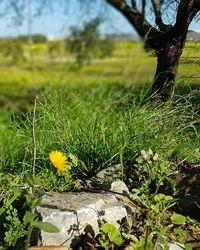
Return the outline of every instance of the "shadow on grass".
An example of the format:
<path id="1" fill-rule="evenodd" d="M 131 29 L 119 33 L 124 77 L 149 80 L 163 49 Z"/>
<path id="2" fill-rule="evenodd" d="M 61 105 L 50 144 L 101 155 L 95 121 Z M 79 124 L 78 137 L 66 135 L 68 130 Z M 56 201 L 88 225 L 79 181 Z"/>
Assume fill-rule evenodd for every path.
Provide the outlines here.
<path id="1" fill-rule="evenodd" d="M 139 84 L 133 83 L 129 84 L 113 83 L 111 84 L 104 84 L 101 86 L 97 84 L 86 86 L 79 84 L 81 86 L 73 86 L 69 87 L 71 91 L 78 89 L 80 94 L 86 95 L 90 95 L 93 91 L 92 90 L 96 89 L 100 91 L 110 92 L 112 96 L 113 106 L 116 110 L 125 110 L 129 109 L 132 105 L 137 106 L 141 106 L 152 103 L 151 86 L 150 84 Z M 26 88 L 22 91 L 14 92 L 8 92 L 8 94 L 4 93 L 0 94 L 0 108 L 5 110 L 8 109 L 12 109 L 15 114 L 16 112 L 19 117 L 21 112 L 22 116 L 31 109 L 36 91 L 35 89 Z M 197 106 L 200 104 L 200 85 L 194 84 L 178 84 L 175 89 L 174 97 L 170 100 L 175 103 L 179 103 L 190 102 L 192 105 Z M 42 88 L 41 86 L 37 91 L 39 94 L 45 91 L 46 88 L 44 84 Z M 54 88 L 59 90 L 59 84 Z M 64 91 L 68 92 L 68 86 Z M 152 104 L 157 106 L 157 103 Z"/>
<path id="2" fill-rule="evenodd" d="M 144 105 L 153 103 L 153 105 L 160 105 L 160 102 L 154 102 L 155 100 L 152 95 L 151 90 L 151 85 L 140 85 L 134 84 L 126 85 L 120 84 L 116 84 L 111 86 L 111 88 L 115 89 L 121 94 L 116 98 L 116 102 L 115 104 L 117 109 L 128 109 L 131 105 L 136 104 L 136 106 L 142 106 Z M 178 102 L 180 104 L 185 102 L 189 102 L 194 106 L 198 106 L 200 103 L 200 85 L 196 84 L 180 84 L 175 87 L 174 95 L 173 95 L 171 100 L 169 101 L 176 103 Z"/>

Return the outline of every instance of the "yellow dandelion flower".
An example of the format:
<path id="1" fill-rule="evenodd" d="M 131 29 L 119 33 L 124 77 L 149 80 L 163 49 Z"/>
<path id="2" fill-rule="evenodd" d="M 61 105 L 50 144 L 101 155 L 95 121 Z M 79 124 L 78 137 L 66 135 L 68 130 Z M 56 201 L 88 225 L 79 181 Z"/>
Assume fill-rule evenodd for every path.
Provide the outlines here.
<path id="1" fill-rule="evenodd" d="M 67 156 L 65 156 L 62 152 L 55 150 L 56 151 L 52 151 L 49 155 L 50 160 L 53 165 L 56 169 L 60 171 L 65 172 L 68 170 L 69 166 L 67 158 Z"/>

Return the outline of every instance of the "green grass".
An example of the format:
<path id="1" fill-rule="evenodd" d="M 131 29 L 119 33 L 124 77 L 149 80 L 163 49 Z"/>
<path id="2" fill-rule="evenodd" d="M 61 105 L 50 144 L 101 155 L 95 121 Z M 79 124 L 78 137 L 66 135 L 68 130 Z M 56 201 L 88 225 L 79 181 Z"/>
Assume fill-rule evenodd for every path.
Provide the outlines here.
<path id="1" fill-rule="evenodd" d="M 51 150 L 60 150 L 69 155 L 70 153 L 77 156 L 86 166 L 86 170 L 82 169 L 74 169 L 73 171 L 77 173 L 79 177 L 89 176 L 94 174 L 97 171 L 109 165 L 120 162 L 120 154 L 123 154 L 123 159 L 124 165 L 131 167 L 141 150 L 150 148 L 167 159 L 171 159 L 179 161 L 186 160 L 194 162 L 200 161 L 200 156 L 194 152 L 199 146 L 200 139 L 199 134 L 199 104 L 193 103 L 189 96 L 181 97 L 164 105 L 158 105 L 149 103 L 143 104 L 143 95 L 139 96 L 142 90 L 130 85 L 115 85 L 99 85 L 85 86 L 77 85 L 48 87 L 40 94 L 37 106 L 36 125 L 37 157 L 37 171 L 40 172 L 50 168 L 50 163 L 48 159 L 48 155 Z M 1 161 L 4 171 L 19 172 L 23 171 L 31 172 L 32 156 L 31 114 L 26 117 L 16 117 L 16 135 L 10 134 L 10 137 L 6 134 L 3 140 L 2 153 L 3 157 Z"/>
<path id="2" fill-rule="evenodd" d="M 165 105 L 158 105 L 144 102 L 145 93 L 150 86 L 157 58 L 143 52 L 142 44 L 138 43 L 132 44 L 116 44 L 116 48 L 112 57 L 101 61 L 95 62 L 80 69 L 76 68 L 70 64 L 36 62 L 33 76 L 27 64 L 16 67 L 12 66 L 7 67 L 2 65 L 0 69 L 0 76 L 2 114 L 0 118 L 1 138 L 0 148 L 1 158 L 1 170 L 14 173 L 24 171 L 31 172 L 32 157 L 31 113 L 33 96 L 35 89 L 40 89 L 37 110 L 36 137 L 37 143 L 37 172 L 50 168 L 48 154 L 51 150 L 59 149 L 67 153 L 75 154 L 86 165 L 86 170 L 81 169 L 74 170 L 79 176 L 83 176 L 85 171 L 89 175 L 111 164 L 120 163 L 120 154 L 123 154 L 123 160 L 125 165 L 133 165 L 134 160 L 141 150 L 150 148 L 167 158 L 179 160 L 199 161 L 199 155 L 194 153 L 196 148 L 199 148 L 199 108 L 197 78 L 193 81 L 194 74 L 199 66 L 198 64 L 186 64 L 185 59 L 189 60 L 188 49 L 192 54 L 195 49 L 190 45 L 185 50 L 182 58 L 177 83 L 178 81 L 177 95 L 173 100 Z M 181 94 L 181 98 L 177 97 Z"/>

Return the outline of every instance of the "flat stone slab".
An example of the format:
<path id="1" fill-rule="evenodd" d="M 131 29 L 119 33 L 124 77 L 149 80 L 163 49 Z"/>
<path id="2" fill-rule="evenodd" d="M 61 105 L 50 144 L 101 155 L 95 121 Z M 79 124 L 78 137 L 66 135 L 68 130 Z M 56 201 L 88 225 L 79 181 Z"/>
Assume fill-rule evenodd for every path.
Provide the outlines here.
<path id="1" fill-rule="evenodd" d="M 73 250 L 71 248 L 60 246 L 32 246 L 34 247 L 29 247 L 28 250 Z"/>
<path id="2" fill-rule="evenodd" d="M 124 203 L 119 201 L 117 197 L 113 194 L 109 193 L 79 192 L 59 193 L 53 192 L 49 192 L 51 193 L 46 193 L 43 197 L 41 204 L 37 207 L 37 211 L 41 216 L 42 221 L 51 223 L 59 228 L 60 232 L 56 234 L 52 234 L 41 231 L 41 245 L 57 245 L 70 246 L 74 247 L 80 242 L 82 234 L 93 231 L 96 236 L 99 232 L 99 226 L 105 222 L 110 223 L 114 225 L 118 228 L 122 219 L 128 215 L 128 211 L 130 211 L 130 207 L 127 207 Z"/>

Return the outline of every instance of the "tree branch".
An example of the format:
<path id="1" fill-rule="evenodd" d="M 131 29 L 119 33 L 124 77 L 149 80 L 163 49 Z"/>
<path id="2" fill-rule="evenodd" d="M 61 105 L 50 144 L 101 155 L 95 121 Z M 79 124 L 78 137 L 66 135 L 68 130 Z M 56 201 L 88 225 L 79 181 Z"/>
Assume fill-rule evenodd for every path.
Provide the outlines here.
<path id="1" fill-rule="evenodd" d="M 195 2 L 194 0 L 194 6 L 192 14 L 190 20 L 191 18 L 191 22 L 192 21 L 194 17 L 198 14 L 199 11 L 200 13 L 200 0 L 196 0 Z"/>
<path id="2" fill-rule="evenodd" d="M 142 0 L 142 14 L 144 20 L 145 18 L 145 14 L 146 4 L 146 0 Z"/>
<path id="3" fill-rule="evenodd" d="M 200 8 L 200 0 L 194 0 L 194 6 L 198 8 Z"/>
<path id="4" fill-rule="evenodd" d="M 148 42 L 151 47 L 152 47 L 153 44 L 150 44 L 150 41 L 152 37 L 156 37 L 155 36 L 160 34 L 161 33 L 144 19 L 142 13 L 139 12 L 137 8 L 130 7 L 126 2 L 125 0 L 106 0 L 109 4 L 122 13 L 131 24 L 136 30 L 140 36 Z"/>
<path id="5" fill-rule="evenodd" d="M 135 0 L 131 0 L 132 8 L 137 8 L 136 5 L 136 1 Z"/>
<path id="6" fill-rule="evenodd" d="M 172 26 L 171 25 L 167 25 L 163 23 L 161 12 L 160 10 L 161 0 L 151 0 L 152 3 L 155 16 L 155 20 L 156 24 L 160 30 L 164 32 L 169 31 L 169 30 Z"/>
<path id="7" fill-rule="evenodd" d="M 196 1 L 192 0 L 181 0 L 178 7 L 176 19 L 176 22 L 173 28 L 176 35 L 177 36 L 181 36 L 184 34 L 186 34 L 190 23 L 192 21 L 194 8 L 195 7 L 194 2 Z"/>

